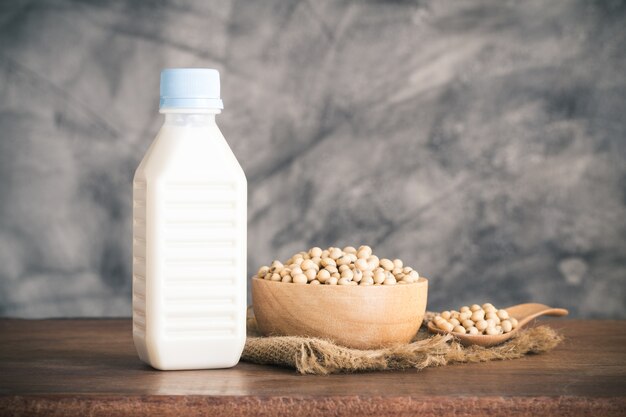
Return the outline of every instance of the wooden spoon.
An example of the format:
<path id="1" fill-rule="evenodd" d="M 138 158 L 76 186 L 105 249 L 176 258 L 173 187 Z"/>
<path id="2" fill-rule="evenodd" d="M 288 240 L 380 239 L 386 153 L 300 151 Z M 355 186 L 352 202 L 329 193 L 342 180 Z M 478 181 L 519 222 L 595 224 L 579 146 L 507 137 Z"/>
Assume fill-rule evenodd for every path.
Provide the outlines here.
<path id="1" fill-rule="evenodd" d="M 504 342 L 512 337 L 519 330 L 525 325 L 537 317 L 545 315 L 550 316 L 567 316 L 568 310 L 560 308 L 553 308 L 543 304 L 535 303 L 527 303 L 509 307 L 505 309 L 510 315 L 518 320 L 518 326 L 510 332 L 498 335 L 473 335 L 449 332 L 460 340 L 463 345 L 477 345 L 485 347 L 496 345 Z M 428 323 L 428 330 L 433 333 L 444 334 L 449 333 L 436 327 L 432 321 Z"/>

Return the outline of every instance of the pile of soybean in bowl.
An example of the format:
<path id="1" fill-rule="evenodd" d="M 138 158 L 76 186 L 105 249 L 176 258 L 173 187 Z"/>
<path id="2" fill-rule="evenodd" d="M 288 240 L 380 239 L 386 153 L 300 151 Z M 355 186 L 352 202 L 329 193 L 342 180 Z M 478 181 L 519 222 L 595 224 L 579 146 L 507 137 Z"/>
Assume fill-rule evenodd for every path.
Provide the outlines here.
<path id="1" fill-rule="evenodd" d="M 444 311 L 434 317 L 433 322 L 437 328 L 447 332 L 474 335 L 496 335 L 510 332 L 518 326 L 518 320 L 510 316 L 506 310 L 502 309 L 498 309 L 490 303 L 486 303 L 481 306 L 476 303 L 470 307 L 466 306 L 461 307 L 459 311 L 454 310 L 448 311 Z"/>
<path id="2" fill-rule="evenodd" d="M 331 247 L 323 249 L 316 247 L 295 254 L 284 263 L 275 259 L 270 266 L 262 266 L 253 278 L 289 283 L 319 285 L 349 285 L 356 286 L 410 284 L 416 282 L 419 278 L 419 273 L 409 266 L 404 266 L 402 260 L 381 258 L 373 254 L 370 246 L 361 246 L 357 249 L 351 245 L 343 248 Z"/>

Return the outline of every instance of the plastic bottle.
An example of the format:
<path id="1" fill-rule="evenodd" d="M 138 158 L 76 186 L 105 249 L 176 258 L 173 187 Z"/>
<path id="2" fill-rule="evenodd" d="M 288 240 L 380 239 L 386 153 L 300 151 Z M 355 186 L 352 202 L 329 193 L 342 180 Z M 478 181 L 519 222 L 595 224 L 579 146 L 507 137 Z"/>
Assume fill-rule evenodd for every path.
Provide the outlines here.
<path id="1" fill-rule="evenodd" d="M 165 122 L 136 171 L 133 186 L 133 338 L 139 357 L 153 367 L 162 370 L 224 368 L 233 366 L 238 362 L 245 342 L 246 302 L 246 262 L 247 182 L 243 171 L 216 124 L 215 117 L 223 108 L 218 71 L 211 69 L 165 69 L 161 74 L 160 113 L 165 114 Z"/>

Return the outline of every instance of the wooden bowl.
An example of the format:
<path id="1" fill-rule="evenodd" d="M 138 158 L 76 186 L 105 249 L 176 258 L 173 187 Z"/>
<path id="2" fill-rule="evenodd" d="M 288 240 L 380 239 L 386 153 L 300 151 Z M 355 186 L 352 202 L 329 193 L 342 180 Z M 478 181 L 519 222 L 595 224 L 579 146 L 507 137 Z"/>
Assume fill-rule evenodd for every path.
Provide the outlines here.
<path id="1" fill-rule="evenodd" d="M 420 328 L 425 313 L 427 300 L 428 280 L 423 278 L 412 284 L 385 286 L 375 286 L 303 285 L 252 278 L 252 293 L 253 307 L 259 330 L 263 335 L 298 336 L 305 336 L 329 339 L 344 346 L 361 349 L 371 349 L 410 342 Z"/>

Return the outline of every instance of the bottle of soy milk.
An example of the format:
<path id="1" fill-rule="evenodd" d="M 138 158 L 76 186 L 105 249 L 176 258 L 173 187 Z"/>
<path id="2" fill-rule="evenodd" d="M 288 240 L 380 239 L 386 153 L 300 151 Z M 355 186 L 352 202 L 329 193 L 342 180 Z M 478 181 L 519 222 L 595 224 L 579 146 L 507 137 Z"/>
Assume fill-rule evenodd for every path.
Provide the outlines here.
<path id="1" fill-rule="evenodd" d="M 163 370 L 220 368 L 231 367 L 238 362 L 245 343 L 247 182 L 243 171 L 216 124 L 215 118 L 223 108 L 218 71 L 211 69 L 163 69 L 160 86 L 160 111 L 165 117 L 164 123 L 136 171 L 133 186 L 133 339 L 140 358 L 155 368 Z"/>

